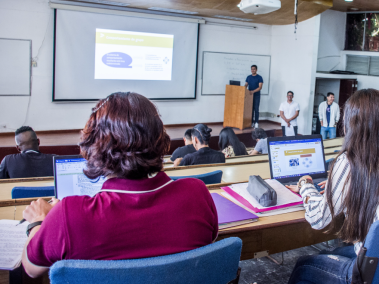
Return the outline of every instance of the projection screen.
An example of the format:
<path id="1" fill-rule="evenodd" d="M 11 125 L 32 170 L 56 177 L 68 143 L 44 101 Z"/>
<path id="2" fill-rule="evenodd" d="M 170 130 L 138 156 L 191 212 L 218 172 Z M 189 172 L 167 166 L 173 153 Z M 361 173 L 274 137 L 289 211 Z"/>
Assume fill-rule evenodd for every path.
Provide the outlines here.
<path id="1" fill-rule="evenodd" d="M 198 37 L 198 24 L 196 23 L 144 18 L 66 10 L 56 10 L 55 29 L 54 74 L 53 101 L 84 101 L 101 99 L 114 92 L 123 91 L 131 91 L 139 93 L 153 100 L 195 99 Z"/>

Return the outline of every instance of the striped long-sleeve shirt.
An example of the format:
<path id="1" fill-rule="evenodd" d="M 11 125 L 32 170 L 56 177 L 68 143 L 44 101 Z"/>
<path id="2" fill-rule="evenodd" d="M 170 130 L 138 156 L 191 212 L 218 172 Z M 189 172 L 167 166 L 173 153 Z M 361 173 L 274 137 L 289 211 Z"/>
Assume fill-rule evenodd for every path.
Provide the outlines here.
<path id="1" fill-rule="evenodd" d="M 306 219 L 314 229 L 323 229 L 331 222 L 332 218 L 329 206 L 328 207 L 326 193 L 322 195 L 316 189 L 313 184 L 306 184 L 301 187 L 300 191 L 306 212 L 305 217 Z M 338 215 L 342 211 L 341 205 L 348 189 L 349 189 L 349 182 L 347 180 L 350 169 L 350 165 L 345 153 L 336 160 L 336 162 L 332 173 L 332 198 L 335 215 Z M 354 248 L 356 253 L 358 254 L 362 244 L 357 242 Z M 378 207 L 374 221 L 378 221 L 379 209 Z M 308 196 L 308 203 L 304 202 Z"/>

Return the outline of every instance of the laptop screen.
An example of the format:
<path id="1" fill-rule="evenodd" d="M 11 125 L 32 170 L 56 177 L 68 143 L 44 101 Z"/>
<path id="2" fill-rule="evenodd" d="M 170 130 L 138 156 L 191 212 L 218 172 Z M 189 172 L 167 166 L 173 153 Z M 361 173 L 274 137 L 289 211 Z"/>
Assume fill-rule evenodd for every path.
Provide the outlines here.
<path id="1" fill-rule="evenodd" d="M 77 195 L 87 195 L 92 196 L 99 192 L 101 188 L 103 183 L 105 182 L 105 178 L 102 177 L 92 180 L 88 178 L 83 174 L 83 170 L 86 165 L 86 160 L 79 155 L 77 156 L 54 156 L 54 167 L 55 189 L 55 194 L 58 199 L 61 199 L 68 196 Z"/>
<path id="2" fill-rule="evenodd" d="M 285 179 L 293 177 L 298 177 L 306 175 L 316 175 L 325 173 L 325 166 L 322 139 L 320 138 L 313 138 L 309 139 L 303 139 L 295 140 L 291 139 L 278 141 L 268 141 L 270 156 L 270 161 L 272 169 L 272 178 L 277 179 Z"/>

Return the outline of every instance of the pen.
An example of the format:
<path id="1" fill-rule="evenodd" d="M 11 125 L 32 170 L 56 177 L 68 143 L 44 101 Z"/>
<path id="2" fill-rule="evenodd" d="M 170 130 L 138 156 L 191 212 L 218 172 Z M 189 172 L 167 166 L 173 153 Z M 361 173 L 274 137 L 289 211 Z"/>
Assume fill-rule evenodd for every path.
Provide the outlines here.
<path id="1" fill-rule="evenodd" d="M 25 222 L 26 220 L 27 219 L 23 219 L 15 226 L 17 226 Z M 47 202 L 50 204 L 54 201 L 51 199 L 51 200 Z"/>

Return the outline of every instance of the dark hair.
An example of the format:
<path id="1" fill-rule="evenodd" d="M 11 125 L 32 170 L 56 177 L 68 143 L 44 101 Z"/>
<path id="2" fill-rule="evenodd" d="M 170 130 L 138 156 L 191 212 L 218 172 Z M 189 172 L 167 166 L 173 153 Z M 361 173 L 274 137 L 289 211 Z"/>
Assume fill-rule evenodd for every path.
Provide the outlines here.
<path id="1" fill-rule="evenodd" d="M 163 161 L 162 157 L 168 152 L 170 145 L 170 139 L 165 130 L 156 108 L 153 103 L 143 96 L 136 93 L 126 93 L 121 92 L 112 94 L 105 99 L 101 100 L 97 103 L 96 107 L 92 109 L 92 113 L 85 127 L 82 132 L 81 142 L 79 144 L 83 156 L 87 161 L 87 169 L 83 171 L 86 176 L 92 179 L 101 176 L 115 175 L 120 178 L 137 179 L 145 178 L 150 174 L 160 171 L 163 166 Z"/>
<path id="2" fill-rule="evenodd" d="M 293 91 L 288 91 L 287 94 L 287 96 L 290 92 L 291 93 L 293 97 L 294 95 Z"/>
<path id="3" fill-rule="evenodd" d="M 252 65 L 251 68 L 256 67 L 254 68 L 258 69 L 257 65 Z"/>
<path id="4" fill-rule="evenodd" d="M 263 139 L 267 138 L 267 135 L 265 131 L 263 130 L 265 129 L 259 128 L 255 128 L 252 133 L 252 137 L 254 140 L 259 139 Z"/>
<path id="5" fill-rule="evenodd" d="M 340 152 L 335 160 L 345 152 L 350 167 L 350 171 L 346 180 L 342 194 L 344 198 L 342 201 L 340 212 L 344 212 L 345 218 L 341 229 L 337 222 L 336 213 L 333 207 L 332 177 L 334 168 L 334 162 L 331 168 L 326 193 L 329 206 L 331 211 L 332 221 L 332 228 L 340 228 L 338 232 L 339 237 L 348 242 L 363 241 L 368 233 L 370 227 L 374 220 L 379 203 L 379 172 L 377 169 L 378 164 L 377 160 L 379 155 L 379 115 L 378 111 L 379 105 L 379 91 L 372 89 L 364 89 L 356 92 L 349 98 L 344 107 L 344 120 L 345 138 Z"/>
<path id="6" fill-rule="evenodd" d="M 30 131 L 31 132 L 35 134 L 36 137 L 35 131 L 33 130 L 34 129 L 28 126 L 23 126 L 19 128 L 15 131 L 15 136 L 19 135 L 21 133 Z"/>
<path id="7" fill-rule="evenodd" d="M 335 96 L 334 93 L 330 92 L 328 92 L 327 94 L 327 98 L 328 97 L 331 95 Z"/>
<path id="8" fill-rule="evenodd" d="M 187 140 L 191 140 L 192 136 L 191 131 L 192 133 L 192 129 L 187 129 L 184 135 L 185 139 Z"/>
<path id="9" fill-rule="evenodd" d="M 219 136 L 219 140 L 218 145 L 221 151 L 222 150 L 223 150 L 229 146 L 229 145 L 233 147 L 233 150 L 236 156 L 245 155 L 247 155 L 246 147 L 242 144 L 234 132 L 232 128 L 228 127 L 226 127 L 220 132 Z"/>
<path id="10" fill-rule="evenodd" d="M 212 129 L 210 128 L 208 128 L 208 126 L 204 124 L 198 124 L 191 130 L 192 137 L 194 136 L 198 138 L 199 142 L 203 145 L 208 145 L 211 135 Z"/>

